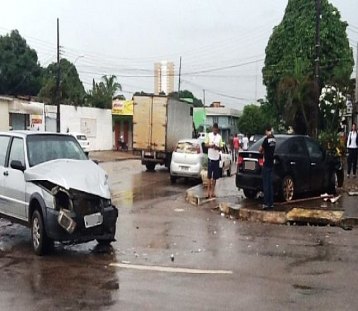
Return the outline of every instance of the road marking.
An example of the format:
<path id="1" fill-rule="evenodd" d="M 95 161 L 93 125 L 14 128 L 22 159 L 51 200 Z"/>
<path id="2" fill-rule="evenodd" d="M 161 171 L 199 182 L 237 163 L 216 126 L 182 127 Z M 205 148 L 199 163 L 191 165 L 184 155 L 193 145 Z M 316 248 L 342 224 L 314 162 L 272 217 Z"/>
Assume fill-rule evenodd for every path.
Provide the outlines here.
<path id="1" fill-rule="evenodd" d="M 197 269 L 183 268 L 173 267 L 153 266 L 137 265 L 122 263 L 112 263 L 108 265 L 110 266 L 117 267 L 121 268 L 138 270 L 151 271 L 161 272 L 176 273 L 197 274 L 232 274 L 233 272 L 229 270 L 205 270 Z"/>

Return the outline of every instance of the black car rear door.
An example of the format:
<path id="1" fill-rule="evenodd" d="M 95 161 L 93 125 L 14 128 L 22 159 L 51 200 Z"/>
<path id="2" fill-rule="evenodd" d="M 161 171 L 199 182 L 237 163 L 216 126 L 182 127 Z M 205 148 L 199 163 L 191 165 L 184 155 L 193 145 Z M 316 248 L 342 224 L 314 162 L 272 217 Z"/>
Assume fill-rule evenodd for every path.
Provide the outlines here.
<path id="1" fill-rule="evenodd" d="M 309 158 L 306 147 L 304 142 L 303 137 L 293 137 L 288 140 L 287 152 L 287 156 L 285 160 L 286 167 L 287 169 L 287 173 L 293 177 L 295 184 L 296 192 L 299 193 L 305 192 L 309 190 L 310 186 L 309 178 L 310 168 Z"/>
<path id="2" fill-rule="evenodd" d="M 324 160 L 324 155 L 322 150 L 319 144 L 311 138 L 305 136 L 305 141 L 309 157 L 310 171 L 310 185 L 311 191 L 319 191 L 323 190 L 323 185 L 325 177 L 326 172 L 326 168 Z"/>

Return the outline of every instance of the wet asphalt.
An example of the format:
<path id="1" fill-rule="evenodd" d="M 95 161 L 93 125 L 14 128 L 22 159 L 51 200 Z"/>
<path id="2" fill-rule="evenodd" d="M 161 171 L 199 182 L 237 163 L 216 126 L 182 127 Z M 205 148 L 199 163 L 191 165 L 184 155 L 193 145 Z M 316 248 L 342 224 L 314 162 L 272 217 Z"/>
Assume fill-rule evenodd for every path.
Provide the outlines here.
<path id="1" fill-rule="evenodd" d="M 71 246 L 56 244 L 53 252 L 45 257 L 38 257 L 32 254 L 29 229 L 0 219 L 0 310 L 288 310 L 357 310 L 358 275 L 356 267 L 358 260 L 358 230 L 345 231 L 338 227 L 292 226 L 244 222 L 223 217 L 212 208 L 215 203 L 198 207 L 185 203 L 185 191 L 196 183 L 182 180 L 175 185 L 170 184 L 167 169 L 157 169 L 155 173 L 146 172 L 137 160 L 117 162 L 108 162 L 100 164 L 109 173 L 114 203 L 119 207 L 116 240 L 111 247 L 101 248 L 94 242 Z M 150 271 L 153 266 L 160 271 Z"/>

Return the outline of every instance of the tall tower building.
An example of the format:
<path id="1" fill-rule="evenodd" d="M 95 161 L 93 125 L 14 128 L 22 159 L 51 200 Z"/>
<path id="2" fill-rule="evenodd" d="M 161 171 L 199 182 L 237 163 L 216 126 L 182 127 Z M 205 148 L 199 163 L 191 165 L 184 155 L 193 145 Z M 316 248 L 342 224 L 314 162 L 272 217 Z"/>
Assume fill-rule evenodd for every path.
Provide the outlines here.
<path id="1" fill-rule="evenodd" d="M 159 63 L 155 63 L 154 66 L 154 93 L 157 94 L 163 92 L 167 95 L 172 92 L 174 91 L 174 62 L 162 61 Z"/>

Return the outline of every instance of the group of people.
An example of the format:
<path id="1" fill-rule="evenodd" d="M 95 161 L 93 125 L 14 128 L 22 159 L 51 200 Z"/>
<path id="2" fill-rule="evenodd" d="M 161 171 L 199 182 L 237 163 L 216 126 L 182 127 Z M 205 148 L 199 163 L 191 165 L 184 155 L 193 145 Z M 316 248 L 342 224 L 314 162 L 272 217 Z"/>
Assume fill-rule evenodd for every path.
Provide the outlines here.
<path id="1" fill-rule="evenodd" d="M 264 198 L 263 209 L 273 209 L 274 193 L 272 181 L 272 177 L 274 162 L 274 154 L 276 145 L 276 141 L 271 126 L 267 126 L 265 133 L 266 135 L 258 151 L 263 154 L 264 162 L 262 172 Z M 217 123 L 214 123 L 212 132 L 208 134 L 205 144 L 208 149 L 208 177 L 209 181 L 208 188 L 208 198 L 212 198 L 215 197 L 215 189 L 216 181 L 220 175 L 219 163 L 220 159 L 220 151 L 223 145 L 222 138 L 219 132 L 219 128 Z M 350 178 L 352 171 L 354 179 L 356 176 L 358 149 L 358 136 L 356 123 L 352 123 L 352 128 L 347 137 L 347 149 L 348 153 L 347 164 L 347 177 Z M 249 141 L 246 135 L 243 138 L 241 143 L 238 136 L 236 133 L 233 139 L 234 159 L 236 162 L 240 148 L 247 150 Z"/>
<path id="2" fill-rule="evenodd" d="M 241 149 L 245 151 L 248 150 L 249 144 L 249 140 L 246 134 L 242 137 L 241 142 L 238 136 L 238 134 L 235 134 L 233 140 L 232 139 L 233 151 L 233 160 L 236 162 L 238 158 L 238 154 L 240 150 Z"/>

